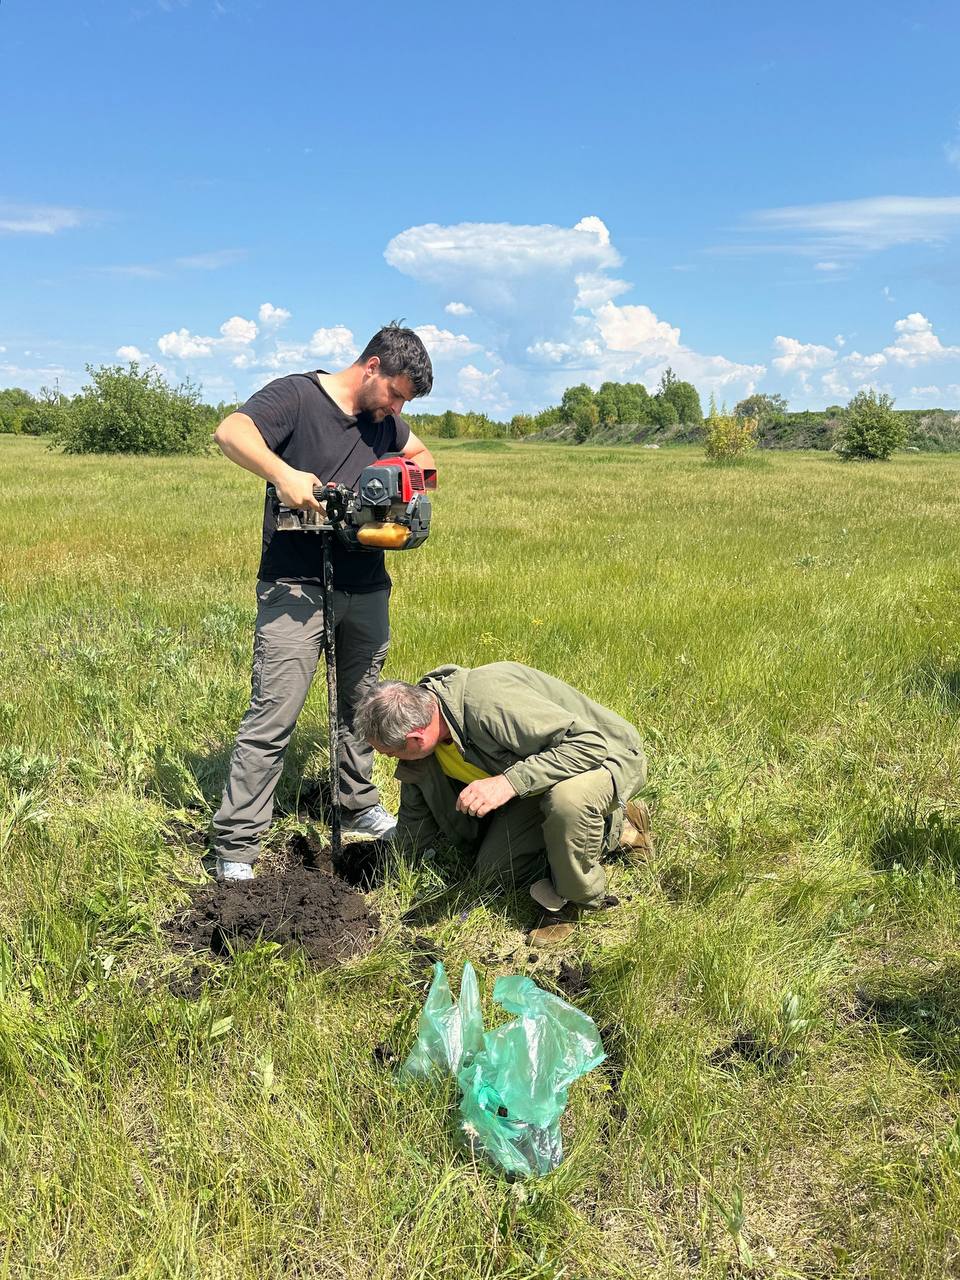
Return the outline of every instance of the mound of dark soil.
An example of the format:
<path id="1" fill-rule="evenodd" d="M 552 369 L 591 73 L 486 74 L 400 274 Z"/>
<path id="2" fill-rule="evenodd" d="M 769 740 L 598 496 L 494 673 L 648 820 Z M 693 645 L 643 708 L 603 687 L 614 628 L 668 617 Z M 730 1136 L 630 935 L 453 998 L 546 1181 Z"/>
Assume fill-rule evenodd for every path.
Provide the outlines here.
<path id="1" fill-rule="evenodd" d="M 234 948 L 262 940 L 298 946 L 318 966 L 328 966 L 368 948 L 379 922 L 361 895 L 324 865 L 314 868 L 296 864 L 277 876 L 264 875 L 249 881 L 216 883 L 195 893 L 189 910 L 169 923 L 168 930 L 176 942 L 195 950 L 207 950 L 222 956 Z"/>

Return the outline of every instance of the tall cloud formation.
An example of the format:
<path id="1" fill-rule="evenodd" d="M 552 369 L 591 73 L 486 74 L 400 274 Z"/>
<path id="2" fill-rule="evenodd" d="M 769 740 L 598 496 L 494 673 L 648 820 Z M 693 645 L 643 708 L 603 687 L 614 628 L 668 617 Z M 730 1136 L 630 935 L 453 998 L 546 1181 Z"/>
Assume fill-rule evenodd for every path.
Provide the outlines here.
<path id="1" fill-rule="evenodd" d="M 742 364 L 720 355 L 702 355 L 683 344 L 678 327 L 658 318 L 647 305 L 619 305 L 613 300 L 633 287 L 613 273 L 623 261 L 603 220 L 591 214 L 570 227 L 500 223 L 427 224 L 407 229 L 388 242 L 385 261 L 402 273 L 437 290 L 438 297 L 458 299 L 444 308 L 449 313 L 469 317 L 490 368 L 484 371 L 476 360 L 467 366 L 445 367 L 466 351 L 470 337 L 433 344 L 422 334 L 439 368 L 433 402 L 447 399 L 454 384 L 461 394 L 454 407 L 470 407 L 462 398 L 468 388 L 484 396 L 478 407 L 537 407 L 556 399 L 565 386 L 576 380 L 598 385 L 605 379 L 631 379 L 654 385 L 667 365 L 706 391 L 731 388 L 747 394 L 766 371 L 762 364 Z"/>

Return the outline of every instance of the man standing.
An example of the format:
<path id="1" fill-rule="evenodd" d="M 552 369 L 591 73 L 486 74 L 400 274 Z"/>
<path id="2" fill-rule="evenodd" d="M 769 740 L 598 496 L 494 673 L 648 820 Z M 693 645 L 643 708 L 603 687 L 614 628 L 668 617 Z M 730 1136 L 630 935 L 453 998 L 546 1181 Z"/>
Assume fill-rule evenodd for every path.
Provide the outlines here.
<path id="1" fill-rule="evenodd" d="M 374 335 L 354 365 L 333 374 L 320 370 L 273 380 L 221 423 L 213 437 L 227 457 L 275 486 L 281 503 L 290 508 L 320 510 L 313 487 L 332 482 L 354 489 L 364 468 L 380 457 L 399 454 L 432 469 L 434 458 L 399 415 L 405 402 L 429 393 L 432 386 L 432 362 L 414 331 L 391 324 Z M 272 503 L 265 498 L 250 706 L 240 725 L 223 798 L 212 824 L 212 847 L 217 856 L 217 874 L 226 879 L 248 879 L 272 816 L 273 800 L 287 746 L 316 671 L 323 642 L 322 540 L 294 531 L 277 531 Z M 373 751 L 352 733 L 354 707 L 363 691 L 377 681 L 389 644 L 388 602 L 390 586 L 382 551 L 354 550 L 333 542 L 334 613 L 340 728 L 340 783 L 344 830 L 389 839 L 397 824 L 381 804 L 372 780 Z"/>
<path id="2" fill-rule="evenodd" d="M 638 731 L 624 719 L 558 679 L 516 662 L 498 662 L 471 669 L 445 665 L 424 676 L 416 686 L 393 680 L 369 689 L 359 701 L 354 716 L 355 731 L 380 752 L 397 759 L 401 793 L 396 841 L 416 850 L 442 839 L 475 856 L 480 877 L 515 884 L 529 883 L 532 897 L 547 913 L 548 940 L 559 940 L 556 922 L 568 917 L 563 937 L 573 930 L 568 916 L 602 905 L 606 888 L 602 856 L 618 847 L 653 852 L 646 805 L 627 802 L 646 780 L 646 763 Z"/>

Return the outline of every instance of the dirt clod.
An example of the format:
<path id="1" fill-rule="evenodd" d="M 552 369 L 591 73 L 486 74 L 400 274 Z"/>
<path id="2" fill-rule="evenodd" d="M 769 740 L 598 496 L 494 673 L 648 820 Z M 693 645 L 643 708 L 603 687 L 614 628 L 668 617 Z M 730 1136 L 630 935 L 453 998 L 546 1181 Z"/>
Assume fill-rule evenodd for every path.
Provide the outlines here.
<path id="1" fill-rule="evenodd" d="M 208 950 L 221 957 L 234 948 L 262 940 L 300 947 L 313 962 L 324 968 L 368 948 L 379 922 L 360 894 L 326 867 L 293 866 L 277 876 L 263 875 L 248 881 L 222 882 L 202 888 L 194 894 L 190 908 L 167 926 L 174 940 L 193 950 Z"/>
<path id="2" fill-rule="evenodd" d="M 562 959 L 554 983 L 560 993 L 567 999 L 574 1000 L 587 992 L 589 988 L 592 971 L 588 964 L 580 965 Z"/>

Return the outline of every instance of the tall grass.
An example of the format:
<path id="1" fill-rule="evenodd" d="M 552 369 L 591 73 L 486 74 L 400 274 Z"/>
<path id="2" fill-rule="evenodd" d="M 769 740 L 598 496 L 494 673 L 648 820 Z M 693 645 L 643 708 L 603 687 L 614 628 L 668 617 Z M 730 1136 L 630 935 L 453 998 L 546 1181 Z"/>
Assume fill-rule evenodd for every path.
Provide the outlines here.
<path id="1" fill-rule="evenodd" d="M 503 1277 L 581 1280 L 649 1276 L 943 1277 L 960 1271 L 960 911 L 960 547 L 956 519 L 960 459 L 931 456 L 856 468 L 819 455 L 772 455 L 763 468 L 712 469 L 694 452 L 511 445 L 494 451 L 442 445 L 434 532 L 424 550 L 389 561 L 394 578 L 392 674 L 414 678 L 437 663 L 519 659 L 561 676 L 638 723 L 649 746 L 658 850 L 649 866 L 611 869 L 620 907 L 582 927 L 573 950 L 593 971 L 582 1004 L 602 1026 L 611 1061 L 574 1088 L 564 1165 L 541 1182 L 510 1187 L 453 1145 L 446 1086 L 398 1091 L 371 1051 L 385 1036 L 402 1048 L 424 987 L 400 914 L 438 886 L 435 870 L 402 866 L 377 894 L 383 937 L 370 956 L 323 974 L 265 944 L 222 966 L 172 955 L 159 928 L 200 875 L 195 838 L 215 805 L 248 687 L 260 497 L 255 481 L 222 460 L 64 459 L 27 440 L 0 440 L 0 1277 Z M 469 956 L 489 993 L 496 973 L 525 970 L 548 983 L 555 960 L 522 943 L 532 912 L 520 898 L 477 903 L 462 896 L 420 925 L 455 970 Z M 317 681 L 292 747 L 272 843 L 310 818 L 304 798 L 324 767 L 323 681 Z"/>

